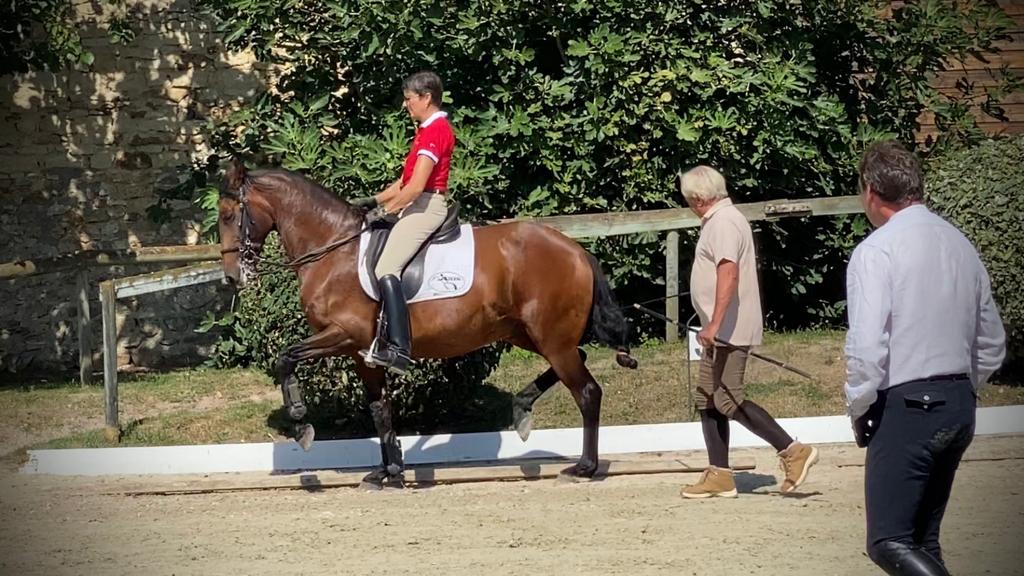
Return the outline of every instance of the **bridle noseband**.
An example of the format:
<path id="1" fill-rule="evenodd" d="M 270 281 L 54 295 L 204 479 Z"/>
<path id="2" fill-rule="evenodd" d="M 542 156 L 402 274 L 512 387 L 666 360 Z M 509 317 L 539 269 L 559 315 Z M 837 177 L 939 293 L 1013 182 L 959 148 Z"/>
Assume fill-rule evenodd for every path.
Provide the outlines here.
<path id="1" fill-rule="evenodd" d="M 253 223 L 246 197 L 251 184 L 247 178 L 238 190 L 238 197 L 240 208 L 240 215 L 238 224 L 240 243 L 233 247 L 220 250 L 222 255 L 235 252 L 239 252 L 240 269 L 243 281 L 256 276 L 260 254 L 263 244 L 252 239 L 252 233 Z"/>

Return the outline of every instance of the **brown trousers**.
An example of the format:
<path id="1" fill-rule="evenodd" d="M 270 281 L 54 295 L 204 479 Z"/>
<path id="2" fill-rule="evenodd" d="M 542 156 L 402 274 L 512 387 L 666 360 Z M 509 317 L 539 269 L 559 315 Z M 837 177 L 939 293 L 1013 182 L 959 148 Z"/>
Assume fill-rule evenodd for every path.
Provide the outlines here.
<path id="1" fill-rule="evenodd" d="M 732 417 L 744 400 L 744 379 L 749 347 L 732 348 L 716 346 L 712 349 L 706 349 L 701 361 L 695 403 L 698 410 L 713 408 L 728 417 Z"/>

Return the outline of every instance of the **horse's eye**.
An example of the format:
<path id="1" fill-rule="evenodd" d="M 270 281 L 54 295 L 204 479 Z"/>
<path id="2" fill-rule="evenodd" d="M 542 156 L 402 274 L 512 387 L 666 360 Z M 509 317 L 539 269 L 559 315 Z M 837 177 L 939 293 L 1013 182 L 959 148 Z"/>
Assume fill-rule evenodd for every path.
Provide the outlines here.
<path id="1" fill-rule="evenodd" d="M 221 217 L 221 220 L 226 223 L 230 223 L 234 218 L 234 212 L 229 212 L 224 213 Z"/>

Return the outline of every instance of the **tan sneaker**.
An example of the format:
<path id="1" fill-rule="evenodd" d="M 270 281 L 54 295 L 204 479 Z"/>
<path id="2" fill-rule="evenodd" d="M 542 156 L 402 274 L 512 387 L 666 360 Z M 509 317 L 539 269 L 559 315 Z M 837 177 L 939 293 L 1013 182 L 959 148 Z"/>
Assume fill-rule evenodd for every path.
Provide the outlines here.
<path id="1" fill-rule="evenodd" d="M 818 449 L 794 441 L 788 448 L 778 453 L 785 476 L 784 480 L 780 488 L 782 493 L 790 493 L 805 482 L 809 469 L 818 461 Z"/>
<path id="2" fill-rule="evenodd" d="M 709 466 L 702 474 L 697 484 L 683 487 L 680 492 L 682 497 L 690 499 L 700 499 L 714 497 L 736 498 L 737 492 L 732 469 Z"/>

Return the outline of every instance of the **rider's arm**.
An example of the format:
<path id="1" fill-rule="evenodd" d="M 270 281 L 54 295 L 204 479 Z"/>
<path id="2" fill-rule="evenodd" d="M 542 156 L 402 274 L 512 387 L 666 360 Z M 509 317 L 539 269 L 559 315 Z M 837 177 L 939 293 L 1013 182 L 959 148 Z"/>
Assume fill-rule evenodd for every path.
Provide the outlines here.
<path id="1" fill-rule="evenodd" d="M 391 198 L 384 200 L 384 208 L 387 213 L 392 214 L 396 213 L 414 201 L 424 190 L 428 179 L 434 167 L 435 163 L 433 159 L 425 155 L 419 155 L 414 166 L 413 172 L 407 183 Z"/>

